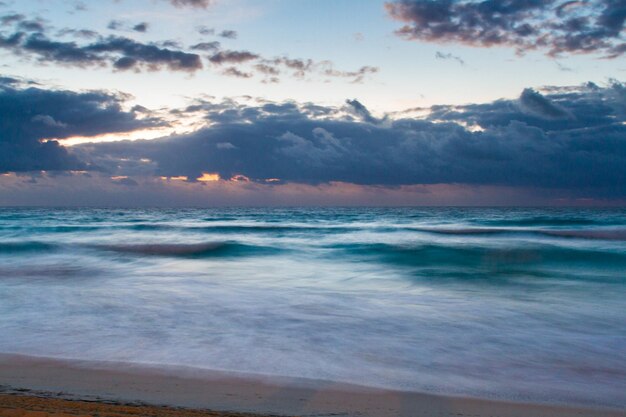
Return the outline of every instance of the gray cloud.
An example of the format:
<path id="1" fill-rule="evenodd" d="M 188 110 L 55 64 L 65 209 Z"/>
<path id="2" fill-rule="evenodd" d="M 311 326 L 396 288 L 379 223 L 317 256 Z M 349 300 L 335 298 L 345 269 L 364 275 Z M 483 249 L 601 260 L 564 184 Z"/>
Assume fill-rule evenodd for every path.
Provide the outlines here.
<path id="1" fill-rule="evenodd" d="M 214 41 L 212 42 L 202 42 L 191 46 L 192 51 L 193 50 L 208 51 L 216 51 L 220 49 L 220 42 Z"/>
<path id="2" fill-rule="evenodd" d="M 394 0 L 386 3 L 387 10 L 391 17 L 406 24 L 395 32 L 405 39 L 433 42 L 452 42 L 484 47 L 499 45 L 515 47 L 519 52 L 535 49 L 546 50 L 549 55 L 556 56 L 568 53 L 600 53 L 609 58 L 620 56 L 626 49 L 623 33 L 626 11 L 623 0 L 595 0 L 573 1 L 539 0 L 506 1 L 416 0 Z"/>
<path id="3" fill-rule="evenodd" d="M 8 50 L 24 59 L 31 59 L 45 65 L 52 63 L 83 68 L 92 67 L 108 67 L 120 71 L 157 71 L 161 70 L 180 71 L 193 73 L 204 68 L 201 56 L 193 51 L 209 52 L 208 61 L 216 66 L 229 65 L 229 68 L 219 71 L 224 75 L 242 78 L 251 78 L 256 74 L 262 77 L 262 82 L 279 82 L 280 68 L 287 69 L 288 74 L 297 78 L 303 79 L 308 75 L 315 75 L 327 78 L 342 78 L 354 83 L 360 83 L 369 75 L 378 72 L 378 67 L 363 66 L 354 71 L 337 70 L 330 61 L 315 62 L 310 59 L 295 59 L 284 56 L 271 58 L 267 58 L 253 52 L 222 49 L 219 41 L 197 43 L 187 48 L 172 40 L 157 42 L 143 42 L 122 36 L 103 36 L 91 30 L 67 29 L 57 30 L 55 36 L 51 36 L 41 19 L 28 20 L 23 14 L 7 14 L 0 17 L 0 23 L 12 29 L 12 33 L 6 33 L 0 27 L 0 47 Z M 133 25 L 120 20 L 111 20 L 106 28 L 113 30 L 120 30 L 128 32 L 147 32 L 149 25 L 146 21 Z M 218 36 L 233 39 L 237 38 L 237 32 L 230 30 L 223 30 Z M 197 29 L 204 34 L 215 34 L 215 30 L 202 26 Z M 62 38 L 69 35 L 76 39 L 71 41 Z"/>
<path id="4" fill-rule="evenodd" d="M 198 26 L 197 29 L 198 33 L 202 35 L 214 35 L 215 33 L 215 29 L 207 27 L 208 26 Z"/>
<path id="5" fill-rule="evenodd" d="M 377 124 L 382 121 L 374 117 L 373 117 L 369 110 L 361 103 L 355 99 L 351 100 L 347 99 L 346 103 L 349 107 L 352 113 L 353 113 L 359 118 L 365 122 L 370 123 Z"/>
<path id="6" fill-rule="evenodd" d="M 72 34 L 75 38 L 91 41 L 87 42 L 68 41 L 50 38 L 41 19 L 28 20 L 22 15 L 8 14 L 0 18 L 8 27 L 12 27 L 13 34 L 0 33 L 0 48 L 4 48 L 23 58 L 32 58 L 43 64 L 55 63 L 69 66 L 88 67 L 108 66 L 120 70 L 148 70 L 152 71 L 164 69 L 179 71 L 193 72 L 203 68 L 200 55 L 183 51 L 172 42 L 157 43 L 142 43 L 126 37 L 114 36 L 103 37 L 93 31 L 73 29 L 62 29 L 56 33 L 57 38 Z M 108 24 L 108 29 L 145 32 L 149 24 L 145 22 L 131 26 L 121 21 L 113 20 Z"/>
<path id="7" fill-rule="evenodd" d="M 249 78 L 253 77 L 253 74 L 248 72 L 241 71 L 235 67 L 229 67 L 222 71 L 222 74 L 239 78 Z"/>
<path id="8" fill-rule="evenodd" d="M 145 44 L 125 37 L 110 36 L 85 45 L 80 45 L 75 42 L 53 40 L 38 32 L 29 34 L 17 32 L 7 37 L 0 36 L 0 46 L 9 49 L 22 56 L 27 53 L 33 56 L 42 63 L 56 63 L 84 67 L 109 65 L 119 70 L 159 70 L 164 68 L 174 71 L 180 71 L 193 72 L 203 68 L 201 60 L 199 55 L 162 47 L 149 43 Z"/>
<path id="9" fill-rule="evenodd" d="M 284 182 L 319 184 L 339 181 L 369 186 L 394 186 L 449 183 L 476 186 L 497 186 L 563 190 L 578 196 L 624 198 L 626 194 L 626 87 L 618 82 L 606 88 L 590 85 L 574 88 L 553 88 L 542 94 L 528 88 L 515 100 L 501 100 L 481 105 L 433 107 L 431 115 L 424 119 L 386 119 L 383 124 L 356 100 L 348 101 L 349 109 L 290 103 L 264 103 L 257 106 L 240 105 L 234 102 L 203 102 L 186 111 L 203 112 L 211 126 L 189 134 L 148 141 L 122 142 L 82 146 L 79 151 L 83 160 L 102 165 L 104 161 L 149 159 L 155 163 L 154 175 L 198 177 L 204 172 L 216 172 L 223 178 L 243 175 L 259 183 L 269 178 L 279 178 Z"/>
<path id="10" fill-rule="evenodd" d="M 22 20 L 16 27 L 20 30 L 31 32 L 41 32 L 45 31 L 45 27 L 43 21 L 41 20 Z"/>
<path id="11" fill-rule="evenodd" d="M 95 91 L 80 93 L 61 90 L 48 90 L 32 87 L 22 87 L 19 80 L 3 77 L 0 83 L 0 171 L 66 170 L 87 169 L 89 165 L 82 162 L 53 140 L 45 141 L 54 138 L 60 139 L 78 135 L 92 136 L 104 133 L 122 132 L 162 125 L 162 121 L 150 118 L 139 119 L 135 112 L 122 110 L 123 97 L 102 91 Z"/>
<path id="12" fill-rule="evenodd" d="M 214 3 L 214 0 L 169 0 L 171 4 L 177 7 L 184 7 L 201 8 L 205 9 Z"/>
<path id="13" fill-rule="evenodd" d="M 4 87 L 4 86 L 20 84 L 20 80 L 16 78 L 12 77 L 4 76 L 0 76 L 0 85 Z"/>
<path id="14" fill-rule="evenodd" d="M 220 32 L 218 36 L 229 39 L 236 39 L 238 36 L 237 32 L 233 30 L 222 30 L 224 31 Z"/>
<path id="15" fill-rule="evenodd" d="M 317 65 L 312 59 L 296 59 L 285 57 L 284 56 L 271 59 L 266 59 L 261 63 L 265 66 L 260 71 L 266 74 L 270 71 L 270 68 L 275 68 L 278 72 L 279 70 L 275 67 L 282 66 L 287 69 L 292 71 L 292 75 L 298 78 L 304 78 L 309 73 L 313 71 Z"/>
<path id="16" fill-rule="evenodd" d="M 0 17 L 0 23 L 3 25 L 10 25 L 15 23 L 19 23 L 27 18 L 21 14 L 11 13 Z"/>
<path id="17" fill-rule="evenodd" d="M 198 70 L 203 67 L 200 57 L 196 54 L 159 47 L 153 44 L 143 44 L 127 38 L 117 37 L 109 37 L 87 46 L 86 50 L 100 55 L 109 53 L 118 54 L 122 57 L 117 58 L 114 65 L 117 68 L 120 59 L 132 60 L 133 64 L 130 66 L 136 69 L 142 69 L 155 70 L 165 67 L 171 70 L 193 72 Z"/>
<path id="18" fill-rule="evenodd" d="M 253 53 L 248 51 L 239 51 L 225 50 L 216 53 L 209 58 L 209 61 L 214 64 L 220 65 L 223 64 L 242 63 L 257 59 L 259 58 L 259 55 Z"/>
<path id="19" fill-rule="evenodd" d="M 550 120 L 568 119 L 572 117 L 570 113 L 562 107 L 553 103 L 548 99 L 539 93 L 531 89 L 525 89 L 522 93 L 519 100 L 522 109 L 527 110 L 530 114 L 540 118 L 544 118 Z"/>
<path id="20" fill-rule="evenodd" d="M 321 61 L 317 62 L 310 59 L 300 59 L 283 56 L 270 59 L 264 58 L 259 58 L 259 64 L 255 65 L 255 69 L 261 74 L 267 76 L 275 76 L 281 73 L 280 67 L 290 72 L 293 77 L 303 79 L 308 75 L 312 75 L 317 74 L 325 77 L 329 77 L 349 79 L 353 83 L 361 83 L 369 75 L 375 74 L 379 71 L 379 67 L 367 66 L 363 66 L 357 70 L 353 71 L 347 71 L 337 70 L 331 61 Z"/>
<path id="21" fill-rule="evenodd" d="M 378 67 L 368 66 L 364 66 L 355 71 L 344 71 L 336 70 L 332 65 L 332 63 L 326 62 L 322 64 L 325 68 L 322 73 L 327 76 L 334 77 L 347 78 L 352 79 L 351 83 L 362 83 L 367 75 L 378 73 L 379 69 Z"/>
<path id="22" fill-rule="evenodd" d="M 603 126 L 610 126 L 626 118 L 626 95 L 624 95 L 624 85 L 618 82 L 614 82 L 609 88 L 601 88 L 591 82 L 582 87 L 547 87 L 545 95 L 531 89 L 524 90 L 518 100 L 500 100 L 490 103 L 459 106 L 433 106 L 427 119 L 438 122 L 453 122 L 488 129 L 507 126 L 513 120 L 547 131 L 569 131 L 599 128 Z"/>
<path id="23" fill-rule="evenodd" d="M 238 35 L 237 31 L 227 29 L 217 33 L 215 29 L 203 25 L 196 28 L 199 34 L 207 36 L 211 35 L 215 35 L 223 38 L 230 39 L 237 39 Z"/>
<path id="24" fill-rule="evenodd" d="M 133 26 L 133 30 L 135 31 L 144 33 L 147 32 L 149 24 L 146 22 L 142 22 Z"/>
<path id="25" fill-rule="evenodd" d="M 273 66 L 261 63 L 257 64 L 253 67 L 260 73 L 266 75 L 272 76 L 276 76 L 280 74 L 280 70 L 277 68 Z"/>
<path id="26" fill-rule="evenodd" d="M 436 60 L 437 59 L 444 60 L 453 60 L 457 62 L 461 65 L 465 65 L 465 63 L 463 59 L 450 53 L 445 53 L 438 51 L 437 51 L 435 55 Z"/>
<path id="27" fill-rule="evenodd" d="M 130 24 L 126 22 L 119 20 L 112 20 L 107 24 L 107 29 L 118 31 L 118 30 L 122 31 L 126 31 L 128 32 L 133 31 L 143 33 L 147 32 L 149 27 L 149 23 L 145 22 L 141 22 L 136 24 Z"/>
<path id="28" fill-rule="evenodd" d="M 89 39 L 98 38 L 98 33 L 92 30 L 80 29 L 78 30 L 65 28 L 57 32 L 57 36 L 61 37 L 68 35 L 76 37 L 76 38 Z"/>
<path id="29" fill-rule="evenodd" d="M 108 23 L 107 27 L 108 29 L 113 30 L 117 30 L 123 27 L 124 27 L 124 22 L 123 22 L 119 20 L 112 20 Z"/>
<path id="30" fill-rule="evenodd" d="M 113 183 L 117 185 L 129 186 L 134 187 L 134 186 L 138 186 L 140 184 L 138 182 L 131 178 L 125 177 L 117 179 L 113 179 Z"/>

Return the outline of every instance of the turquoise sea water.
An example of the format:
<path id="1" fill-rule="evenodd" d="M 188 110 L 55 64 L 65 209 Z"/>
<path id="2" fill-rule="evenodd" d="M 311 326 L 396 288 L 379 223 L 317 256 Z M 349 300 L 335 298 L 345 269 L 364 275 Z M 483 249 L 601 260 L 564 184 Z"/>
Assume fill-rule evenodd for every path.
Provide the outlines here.
<path id="1" fill-rule="evenodd" d="M 398 389 L 527 401 L 576 403 L 626 407 L 626 209 L 362 209 L 31 209 L 0 209 L 0 352 L 80 359 L 136 362 L 331 380 Z"/>

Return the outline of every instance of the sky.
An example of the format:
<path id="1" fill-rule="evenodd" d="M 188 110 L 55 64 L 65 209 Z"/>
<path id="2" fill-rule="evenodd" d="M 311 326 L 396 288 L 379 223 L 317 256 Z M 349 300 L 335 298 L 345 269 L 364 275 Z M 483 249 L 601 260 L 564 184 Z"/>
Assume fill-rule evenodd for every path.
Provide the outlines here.
<path id="1" fill-rule="evenodd" d="M 93 206 L 371 205 L 626 205 L 626 45 L 624 0 L 179 0 L 0 0 L 0 205 Z"/>

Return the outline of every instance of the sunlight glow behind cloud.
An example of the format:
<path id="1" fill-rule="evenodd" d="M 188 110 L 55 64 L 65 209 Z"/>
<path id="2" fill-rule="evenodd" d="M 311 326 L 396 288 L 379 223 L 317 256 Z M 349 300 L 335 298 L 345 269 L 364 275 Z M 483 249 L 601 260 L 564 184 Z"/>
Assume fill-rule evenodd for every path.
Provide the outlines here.
<path id="1" fill-rule="evenodd" d="M 219 174 L 215 173 L 209 173 L 203 172 L 201 177 L 196 178 L 196 181 L 203 182 L 213 182 L 220 181 L 220 177 Z"/>

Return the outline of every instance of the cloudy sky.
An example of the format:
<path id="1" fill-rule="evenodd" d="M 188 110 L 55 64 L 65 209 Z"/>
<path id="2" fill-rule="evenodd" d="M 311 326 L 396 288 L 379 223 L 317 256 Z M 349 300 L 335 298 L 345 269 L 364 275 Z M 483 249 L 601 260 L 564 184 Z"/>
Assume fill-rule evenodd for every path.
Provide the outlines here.
<path id="1" fill-rule="evenodd" d="M 232 205 L 626 205 L 626 41 L 626 1 L 622 0 L 119 0 L 0 0 L 0 205 L 199 206 Z"/>

